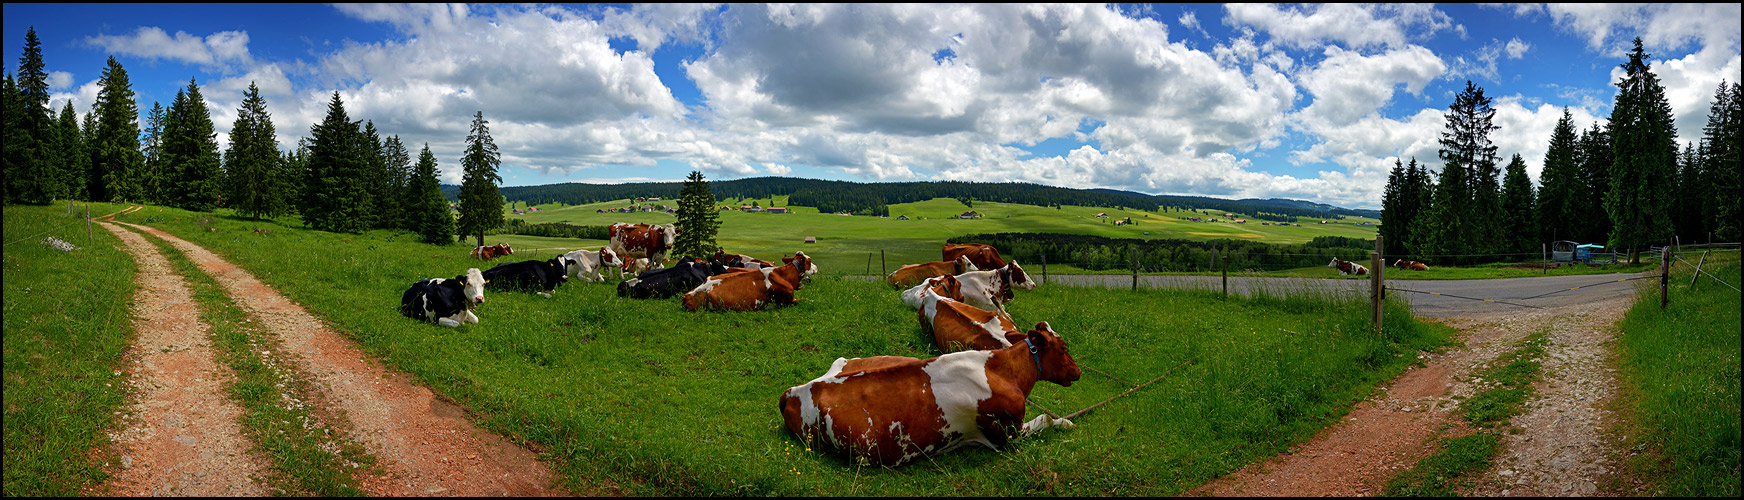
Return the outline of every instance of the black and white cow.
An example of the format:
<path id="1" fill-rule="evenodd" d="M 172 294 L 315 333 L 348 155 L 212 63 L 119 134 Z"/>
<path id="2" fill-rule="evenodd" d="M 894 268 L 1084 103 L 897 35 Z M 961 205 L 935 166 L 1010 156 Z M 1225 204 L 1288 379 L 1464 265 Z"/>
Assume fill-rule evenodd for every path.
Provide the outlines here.
<path id="1" fill-rule="evenodd" d="M 565 283 L 569 278 L 567 271 L 568 257 L 560 256 L 545 261 L 533 260 L 500 264 L 483 272 L 483 276 L 492 290 L 527 290 L 542 289 L 539 295 L 550 298 L 556 286 Z"/>
<path id="2" fill-rule="evenodd" d="M 451 279 L 434 278 L 421 280 L 415 283 L 402 295 L 401 314 L 413 319 L 431 321 L 444 326 L 456 327 L 464 323 L 479 323 L 479 319 L 471 310 L 483 302 L 484 286 L 487 281 L 478 268 L 469 268 L 465 274 Z"/>
<path id="3" fill-rule="evenodd" d="M 688 292 L 700 285 L 710 277 L 728 272 L 728 267 L 699 261 L 691 257 L 686 257 L 671 267 L 644 271 L 637 276 L 618 285 L 618 296 L 641 299 L 650 298 L 667 298 Z"/>

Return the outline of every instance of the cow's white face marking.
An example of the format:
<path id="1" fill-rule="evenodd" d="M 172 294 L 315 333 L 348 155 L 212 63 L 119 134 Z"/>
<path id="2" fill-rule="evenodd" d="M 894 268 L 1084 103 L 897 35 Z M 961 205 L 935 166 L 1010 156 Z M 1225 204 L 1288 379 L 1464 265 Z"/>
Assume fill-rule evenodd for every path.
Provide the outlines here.
<path id="1" fill-rule="evenodd" d="M 469 268 L 466 274 L 467 278 L 465 282 L 464 290 L 468 298 L 473 305 L 481 304 L 484 300 L 484 288 L 485 280 L 482 275 L 482 272 L 477 268 Z"/>

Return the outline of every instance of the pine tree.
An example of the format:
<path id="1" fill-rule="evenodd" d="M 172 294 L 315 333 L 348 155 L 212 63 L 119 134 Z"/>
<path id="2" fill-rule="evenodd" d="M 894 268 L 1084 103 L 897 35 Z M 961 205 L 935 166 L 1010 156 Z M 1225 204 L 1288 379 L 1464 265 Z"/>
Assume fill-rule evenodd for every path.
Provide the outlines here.
<path id="1" fill-rule="evenodd" d="M 384 205 L 390 203 L 391 198 L 387 198 L 389 183 L 385 158 L 385 147 L 379 133 L 373 124 L 373 119 L 364 123 L 362 135 L 359 139 L 363 155 L 364 175 L 359 179 L 365 187 L 363 205 L 365 209 L 362 214 L 366 228 L 388 228 L 392 220 L 383 218 Z"/>
<path id="2" fill-rule="evenodd" d="M 1425 236 L 1417 233 L 1417 220 L 1423 219 L 1433 206 L 1436 187 L 1435 180 L 1431 175 L 1426 165 L 1419 164 L 1413 156 L 1406 167 L 1406 173 L 1405 184 L 1407 188 L 1403 198 L 1414 205 L 1411 209 L 1412 222 L 1406 225 L 1406 234 L 1403 242 L 1407 251 L 1424 246 Z"/>
<path id="3" fill-rule="evenodd" d="M 114 201 L 128 200 L 139 201 L 143 199 L 143 190 L 139 174 L 143 167 L 144 157 L 140 150 L 138 108 L 125 68 L 111 55 L 99 80 L 99 93 L 94 107 L 97 129 L 92 138 L 92 199 Z"/>
<path id="4" fill-rule="evenodd" d="M 223 200 L 221 184 L 222 180 L 221 161 L 215 133 L 209 110 L 196 82 L 191 79 L 184 93 L 179 91 L 165 120 L 163 150 L 163 164 L 165 171 L 159 174 L 163 188 L 164 203 L 192 211 L 211 211 Z"/>
<path id="5" fill-rule="evenodd" d="M 484 245 L 484 231 L 503 226 L 505 217 L 502 209 L 503 199 L 496 188 L 503 181 L 497 171 L 500 161 L 498 150 L 489 133 L 488 124 L 479 110 L 475 115 L 467 141 L 466 152 L 462 159 L 463 178 L 459 196 L 460 211 L 457 226 L 460 235 L 476 235 L 479 247 Z"/>
<path id="6" fill-rule="evenodd" d="M 1674 188 L 1677 156 L 1675 127 L 1671 110 L 1656 76 L 1651 71 L 1641 40 L 1637 37 L 1627 62 L 1621 65 L 1627 75 L 1617 84 L 1619 89 L 1610 120 L 1613 128 L 1611 140 L 1613 155 L 1608 190 L 1604 198 L 1604 205 L 1612 225 L 1609 244 L 1613 248 L 1630 250 L 1630 263 L 1639 263 L 1639 251 L 1648 245 L 1670 243 L 1673 229 L 1670 217 L 1670 199 Z"/>
<path id="7" fill-rule="evenodd" d="M 1434 189 L 1433 202 L 1424 215 L 1419 217 L 1411 231 L 1417 235 L 1417 247 L 1410 250 L 1421 257 L 1435 256 L 1446 263 L 1463 263 L 1471 260 L 1465 256 L 1471 251 L 1475 226 L 1459 223 L 1465 214 L 1470 212 L 1471 199 L 1467 187 L 1468 170 L 1455 159 L 1445 164 Z"/>
<path id="8" fill-rule="evenodd" d="M 1740 95 L 1740 85 L 1722 82 L 1716 91 L 1707 124 L 1703 130 L 1701 161 L 1704 171 L 1712 185 L 1705 198 L 1703 217 L 1706 227 L 1712 228 L 1713 237 L 1722 241 L 1735 242 L 1739 240 L 1740 161 L 1741 139 L 1740 133 L 1744 126 L 1744 95 Z"/>
<path id="9" fill-rule="evenodd" d="M 441 193 L 437 174 L 438 168 L 437 161 L 426 144 L 420 154 L 419 159 L 408 183 L 408 189 L 411 212 L 409 219 L 416 221 L 413 230 L 421 236 L 424 242 L 441 245 L 446 245 L 454 241 L 451 235 L 455 234 L 455 222 L 447 201 Z"/>
<path id="10" fill-rule="evenodd" d="M 4 139 L 0 146 L 4 148 L 3 159 L 3 168 L 4 176 L 0 180 L 0 202 L 11 204 L 17 199 L 19 188 L 14 183 L 25 177 L 26 173 L 22 171 L 28 163 L 26 156 L 30 141 L 23 117 L 23 101 L 12 74 L 8 72 L 5 78 L 3 92 L 0 93 L 4 108 Z"/>
<path id="11" fill-rule="evenodd" d="M 160 103 L 154 102 L 152 109 L 148 112 L 142 142 L 143 165 L 139 176 L 143 181 L 142 190 L 145 194 L 143 200 L 152 203 L 163 203 L 167 196 L 168 184 L 165 180 L 165 173 L 169 170 L 164 166 L 163 153 L 163 132 L 168 115 Z"/>
<path id="12" fill-rule="evenodd" d="M 413 199 L 409 187 L 412 170 L 412 163 L 407 150 L 399 137 L 396 135 L 389 138 L 385 144 L 385 160 L 388 170 L 389 180 L 388 191 L 385 199 L 393 201 L 380 205 L 381 216 L 388 224 L 388 228 L 416 231 L 408 216 L 409 210 L 403 200 Z"/>
<path id="13" fill-rule="evenodd" d="M 365 172 L 360 124 L 349 120 L 340 95 L 336 90 L 329 104 L 327 116 L 312 128 L 303 184 L 301 188 L 301 210 L 306 224 L 315 229 L 334 232 L 359 233 L 366 229 L 361 213 L 365 187 L 362 178 Z"/>
<path id="14" fill-rule="evenodd" d="M 1581 221 L 1576 212 L 1575 197 L 1587 195 L 1579 172 L 1579 144 L 1570 110 L 1566 107 L 1562 116 L 1555 127 L 1545 156 L 1536 203 L 1539 238 L 1544 241 L 1554 241 L 1572 237 L 1575 233 L 1570 229 Z"/>
<path id="15" fill-rule="evenodd" d="M 62 111 L 56 126 L 56 134 L 61 145 L 61 163 L 60 182 L 63 192 L 60 196 L 73 199 L 87 199 L 84 180 L 90 157 L 86 154 L 85 140 L 79 126 L 79 122 L 71 100 L 69 99 Z"/>
<path id="16" fill-rule="evenodd" d="M 1511 223 L 1504 232 L 1504 246 L 1501 250 L 1506 253 L 1531 253 L 1538 231 L 1536 226 L 1535 193 L 1522 156 L 1516 153 L 1505 169 L 1501 198 L 1502 219 Z"/>
<path id="17" fill-rule="evenodd" d="M 1465 89 L 1457 95 L 1445 115 L 1445 131 L 1441 133 L 1439 155 L 1444 163 L 1456 162 L 1466 169 L 1465 188 L 1471 201 L 1457 223 L 1468 226 L 1474 239 L 1466 243 L 1472 251 L 1486 253 L 1495 251 L 1499 246 L 1500 236 L 1503 231 L 1498 215 L 1501 210 L 1496 148 L 1489 139 L 1489 134 L 1499 128 L 1493 124 L 1494 111 L 1491 100 L 1483 94 L 1483 89 L 1468 81 Z"/>
<path id="18" fill-rule="evenodd" d="M 1385 247 L 1383 251 L 1390 255 L 1402 255 L 1405 251 L 1406 243 L 1417 200 L 1410 191 L 1408 172 L 1400 160 L 1395 159 L 1395 167 L 1390 171 L 1383 193 L 1381 223 L 1377 233 L 1383 238 Z"/>
<path id="19" fill-rule="evenodd" d="M 239 213 L 257 219 L 277 217 L 287 212 L 289 204 L 284 188 L 290 181 L 284 176 L 286 169 L 279 164 L 284 161 L 277 146 L 276 131 L 256 84 L 251 82 L 237 113 L 230 135 L 230 143 L 224 157 L 228 205 Z"/>
<path id="20" fill-rule="evenodd" d="M 700 171 L 692 171 L 685 182 L 676 213 L 678 234 L 675 239 L 673 252 L 679 256 L 691 256 L 701 259 L 707 259 L 718 247 L 715 240 L 720 225 L 716 199 L 709 189 L 708 183 Z"/>
<path id="21" fill-rule="evenodd" d="M 11 172 L 7 178 L 10 183 L 8 187 L 10 201 L 34 204 L 48 204 L 59 190 L 58 153 L 50 150 L 54 145 L 51 135 L 53 131 L 45 66 L 42 56 L 41 43 L 31 26 L 27 31 L 25 47 L 20 57 L 16 85 L 20 112 L 16 125 L 22 129 L 22 134 L 7 138 L 8 142 L 20 140 L 14 153 L 7 158 Z"/>
<path id="22" fill-rule="evenodd" d="M 1610 168 L 1613 156 L 1611 145 L 1609 123 L 1602 126 L 1595 122 L 1590 130 L 1584 131 L 1580 141 L 1580 167 L 1578 172 L 1583 181 L 1579 191 L 1572 199 L 1579 222 L 1575 226 L 1568 240 L 1586 243 L 1606 241 L 1611 231 L 1612 225 L 1604 209 L 1603 200 L 1610 187 Z"/>

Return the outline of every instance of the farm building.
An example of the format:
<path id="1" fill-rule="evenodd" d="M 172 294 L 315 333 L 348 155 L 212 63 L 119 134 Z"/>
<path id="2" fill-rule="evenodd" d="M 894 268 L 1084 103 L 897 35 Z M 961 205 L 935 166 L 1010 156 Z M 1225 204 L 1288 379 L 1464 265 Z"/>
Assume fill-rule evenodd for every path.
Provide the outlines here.
<path id="1" fill-rule="evenodd" d="M 899 220 L 909 220 L 909 218 L 905 215 L 901 215 L 896 219 Z"/>
<path id="2" fill-rule="evenodd" d="M 982 215 L 975 211 L 967 211 L 958 215 L 959 219 L 977 219 L 982 217 Z"/>
<path id="3" fill-rule="evenodd" d="M 770 207 L 766 209 L 766 213 L 777 214 L 783 214 L 787 213 L 787 207 Z"/>
<path id="4" fill-rule="evenodd" d="M 816 242 L 816 237 L 810 236 L 809 236 L 805 238 L 804 243 L 807 244 L 815 244 Z"/>
<path id="5" fill-rule="evenodd" d="M 1553 242 L 1550 247 L 1551 251 L 1551 260 L 1557 262 L 1569 262 L 1574 260 L 1576 246 L 1579 244 L 1573 241 L 1564 240 Z"/>

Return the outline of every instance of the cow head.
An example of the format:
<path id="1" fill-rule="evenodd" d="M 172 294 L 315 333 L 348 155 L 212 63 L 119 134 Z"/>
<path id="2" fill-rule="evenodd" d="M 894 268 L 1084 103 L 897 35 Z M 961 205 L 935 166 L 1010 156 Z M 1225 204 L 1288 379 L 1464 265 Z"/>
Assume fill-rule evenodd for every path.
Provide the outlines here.
<path id="1" fill-rule="evenodd" d="M 513 255 L 514 252 L 509 244 L 504 243 L 500 243 L 496 246 L 500 251 L 500 255 Z"/>
<path id="2" fill-rule="evenodd" d="M 726 266 L 730 263 L 728 256 L 723 250 L 717 249 L 716 252 L 707 260 L 712 264 L 716 264 Z"/>
<path id="3" fill-rule="evenodd" d="M 567 282 L 569 275 L 567 271 L 572 264 L 569 258 L 565 256 L 560 255 L 544 262 L 549 274 L 556 275 L 559 283 Z"/>
<path id="4" fill-rule="evenodd" d="M 1081 371 L 1067 350 L 1066 343 L 1053 331 L 1048 323 L 1044 321 L 1037 323 L 1035 328 L 1029 331 L 1026 336 L 1033 359 L 1039 360 L 1038 368 L 1038 379 L 1044 380 L 1068 387 L 1081 376 Z"/>
<path id="5" fill-rule="evenodd" d="M 1334 256 L 1331 261 L 1327 267 L 1337 269 L 1339 270 L 1341 261 Z"/>
<path id="6" fill-rule="evenodd" d="M 655 225 L 654 230 L 661 234 L 666 248 L 670 248 L 674 246 L 676 237 L 681 231 L 674 225 L 663 226 Z"/>
<path id="7" fill-rule="evenodd" d="M 469 302 L 468 307 L 470 309 L 482 304 L 484 300 L 484 285 L 488 282 L 483 276 L 481 271 L 477 268 L 469 268 L 465 275 L 459 276 L 456 279 L 462 283 L 464 292 Z"/>
<path id="8" fill-rule="evenodd" d="M 953 274 L 961 274 L 967 272 L 979 270 L 966 255 L 961 255 L 953 262 L 954 270 Z"/>
<path id="9" fill-rule="evenodd" d="M 961 291 L 961 283 L 955 276 L 949 275 L 928 278 L 924 284 L 926 290 L 941 297 L 963 302 L 964 297 Z"/>
<path id="10" fill-rule="evenodd" d="M 801 251 L 794 254 L 796 255 L 789 257 L 782 257 L 783 264 L 792 264 L 803 259 L 803 263 L 795 266 L 802 272 L 802 276 L 808 278 L 818 271 L 817 267 L 812 263 L 810 258 Z"/>
<path id="11" fill-rule="evenodd" d="M 1018 287 L 1028 290 L 1033 290 L 1037 285 L 1027 274 L 1015 260 L 1011 260 L 1002 268 L 1004 272 L 1010 276 L 1010 283 Z"/>

